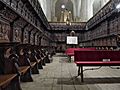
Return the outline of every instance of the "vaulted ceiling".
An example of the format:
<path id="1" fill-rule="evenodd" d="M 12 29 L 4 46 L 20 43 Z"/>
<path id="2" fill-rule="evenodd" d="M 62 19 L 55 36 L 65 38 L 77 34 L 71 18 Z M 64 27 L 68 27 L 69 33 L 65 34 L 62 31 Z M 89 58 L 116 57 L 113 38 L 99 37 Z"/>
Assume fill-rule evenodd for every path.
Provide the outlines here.
<path id="1" fill-rule="evenodd" d="M 39 1 L 44 12 L 48 20 L 48 21 L 52 22 L 50 21 L 60 21 L 61 17 L 61 12 L 67 9 L 69 11 L 71 11 L 72 18 L 74 22 L 85 22 L 91 18 L 96 12 L 100 10 L 100 8 L 104 6 L 108 1 L 111 1 L 109 0 L 39 0 Z M 64 7 L 61 7 L 62 6 Z"/>

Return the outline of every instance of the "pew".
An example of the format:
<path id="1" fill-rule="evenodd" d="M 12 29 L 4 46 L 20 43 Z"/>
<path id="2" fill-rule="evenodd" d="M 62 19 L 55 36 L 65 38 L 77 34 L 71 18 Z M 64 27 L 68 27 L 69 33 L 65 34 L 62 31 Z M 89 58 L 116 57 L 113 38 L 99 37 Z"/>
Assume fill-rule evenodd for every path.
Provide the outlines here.
<path id="1" fill-rule="evenodd" d="M 32 45 L 30 45 L 29 48 L 28 54 L 29 52 L 29 57 L 32 69 L 32 74 L 39 74 L 38 65 L 40 61 L 40 59 L 39 61 L 36 57 L 36 53 L 34 49 L 34 46 Z"/>
<path id="2" fill-rule="evenodd" d="M 30 66 L 28 65 L 21 65 L 21 61 L 22 61 L 21 59 L 19 63 L 20 56 L 19 58 L 16 54 L 11 55 L 16 58 L 14 58 L 14 59 L 18 65 L 16 65 L 17 69 L 19 72 L 20 76 L 20 80 L 24 82 L 29 82 L 33 81 L 32 76 L 31 78 L 31 73 Z M 24 59 L 23 58 L 23 60 L 24 60 Z"/>
<path id="3" fill-rule="evenodd" d="M 6 85 L 10 83 L 16 76 L 17 78 L 17 74 L 3 74 L 5 75 L 0 75 L 0 87 L 1 89 L 0 90 L 5 87 L 6 87 Z"/>
<path id="4" fill-rule="evenodd" d="M 67 50 L 66 48 L 65 54 L 70 56 L 74 56 L 74 51 L 78 50 L 79 51 L 93 50 L 96 50 L 96 48 L 68 48 Z"/>
<path id="5" fill-rule="evenodd" d="M 71 61 L 71 56 L 74 56 L 74 51 L 78 50 L 79 51 L 83 51 L 92 50 L 96 50 L 96 48 L 69 48 L 67 49 L 66 49 L 65 53 L 69 58 L 70 63 Z"/>
<path id="6" fill-rule="evenodd" d="M 43 58 L 43 62 L 44 60 L 43 65 L 45 65 L 46 63 L 50 63 L 51 62 L 49 57 L 50 53 L 50 52 L 49 48 L 51 47 L 46 46 L 42 46 L 38 49 L 40 49 L 42 58 Z"/>
<path id="7" fill-rule="evenodd" d="M 50 55 L 48 51 L 43 49 L 42 48 L 42 53 L 44 53 L 45 59 L 45 63 L 50 63 L 51 62 L 49 58 L 49 54 Z"/>
<path id="8" fill-rule="evenodd" d="M 43 69 L 42 64 L 42 60 L 39 49 L 39 46 L 35 45 L 32 45 L 32 49 L 31 47 L 33 53 L 33 57 L 32 55 L 33 59 L 35 59 L 37 61 L 38 67 L 39 69 Z"/>
<path id="9" fill-rule="evenodd" d="M 43 49 L 40 48 L 39 50 L 42 61 L 42 65 L 45 66 L 46 64 L 45 58 L 46 58 L 45 54 L 43 50 Z"/>
<path id="10" fill-rule="evenodd" d="M 43 69 L 42 62 L 43 58 L 42 60 L 41 53 L 38 46 L 37 45 L 36 52 L 36 58 L 41 61 L 39 62 L 38 67 L 40 69 Z"/>
<path id="11" fill-rule="evenodd" d="M 74 61 L 75 63 L 78 67 L 78 77 L 80 74 L 81 78 L 81 82 L 85 81 L 82 79 L 84 79 L 83 76 L 83 72 L 86 70 L 83 70 L 83 67 L 86 66 L 101 66 L 99 67 L 106 66 L 111 66 L 109 67 L 114 66 L 119 66 L 120 64 L 120 59 L 119 54 L 120 56 L 120 51 L 103 51 L 99 50 L 101 51 L 75 51 L 74 54 L 75 52 L 74 57 Z M 120 68 L 115 68 L 118 69 Z M 93 68 L 92 70 L 94 70 Z"/>
<path id="12" fill-rule="evenodd" d="M 26 77 L 27 79 L 28 77 L 30 78 L 26 81 L 33 81 L 31 76 L 31 72 L 32 70 L 32 74 L 38 74 L 39 73 L 38 69 L 37 62 L 30 57 L 32 57 L 31 54 L 31 50 L 30 49 L 31 45 L 29 44 L 19 44 L 16 48 L 17 53 L 19 57 L 19 60 L 20 66 L 30 66 L 30 69 L 28 71 L 30 72 L 25 74 L 27 74 Z M 23 81 L 26 79 L 24 78 L 22 81 Z M 28 75 L 28 76 L 27 77 L 27 75 Z"/>
<path id="13" fill-rule="evenodd" d="M 32 64 L 30 62 L 28 53 L 26 51 L 25 45 L 26 46 L 25 44 L 19 44 L 15 47 L 16 51 L 16 52 L 18 56 L 18 62 L 20 67 L 19 68 L 20 74 L 21 72 L 21 77 L 20 78 L 22 82 L 32 82 L 33 80 L 31 72 L 31 67 L 34 67 L 30 65 Z"/>
<path id="14" fill-rule="evenodd" d="M 14 54 L 13 46 L 14 48 L 14 43 L 0 43 L 0 90 L 21 90 L 20 81 L 19 76 L 20 78 L 20 73 L 19 73 L 18 69 L 17 65 L 18 67 L 16 60 L 15 62 L 15 58 L 13 54 Z"/>

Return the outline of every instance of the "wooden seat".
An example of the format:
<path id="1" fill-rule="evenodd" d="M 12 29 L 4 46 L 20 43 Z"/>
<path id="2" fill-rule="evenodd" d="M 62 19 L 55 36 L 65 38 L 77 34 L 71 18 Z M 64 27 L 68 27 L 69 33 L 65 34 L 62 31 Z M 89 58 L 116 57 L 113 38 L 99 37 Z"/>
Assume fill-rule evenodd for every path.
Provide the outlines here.
<path id="1" fill-rule="evenodd" d="M 0 75 L 0 87 L 3 87 L 9 84 L 17 75 L 18 74 L 6 74 L 4 75 Z"/>
<path id="2" fill-rule="evenodd" d="M 40 63 L 41 60 L 39 59 L 37 59 L 37 63 Z"/>
<path id="3" fill-rule="evenodd" d="M 32 70 L 32 74 L 39 74 L 39 72 L 37 62 L 39 61 L 36 60 L 34 52 L 32 52 L 31 47 L 31 45 L 29 44 L 21 44 L 16 47 L 18 56 L 19 56 L 19 59 L 20 67 L 23 66 L 30 66 L 30 70 L 31 69 L 29 73 L 29 77 L 31 73 L 30 73 Z"/>
<path id="4" fill-rule="evenodd" d="M 24 75 L 30 67 L 31 66 L 21 66 L 20 68 L 19 66 L 19 71 L 21 75 Z"/>
<path id="5" fill-rule="evenodd" d="M 30 62 L 32 69 L 36 64 L 36 62 Z"/>

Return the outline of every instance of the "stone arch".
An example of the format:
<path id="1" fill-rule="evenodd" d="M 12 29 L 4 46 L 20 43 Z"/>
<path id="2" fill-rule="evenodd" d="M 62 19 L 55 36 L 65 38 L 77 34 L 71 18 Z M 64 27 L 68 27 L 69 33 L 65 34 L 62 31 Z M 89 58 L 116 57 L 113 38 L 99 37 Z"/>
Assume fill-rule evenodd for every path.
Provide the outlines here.
<path id="1" fill-rule="evenodd" d="M 73 16 L 74 15 L 73 12 L 74 12 L 73 7 L 73 2 L 70 0 L 65 0 L 64 2 L 61 0 L 57 0 L 55 4 L 55 16 L 57 17 L 57 21 L 60 21 L 61 12 L 62 10 L 61 5 L 64 4 L 65 4 L 66 8 L 64 8 L 68 10 L 71 11 L 72 15 Z M 73 17 L 72 17 L 72 18 L 73 18 Z"/>

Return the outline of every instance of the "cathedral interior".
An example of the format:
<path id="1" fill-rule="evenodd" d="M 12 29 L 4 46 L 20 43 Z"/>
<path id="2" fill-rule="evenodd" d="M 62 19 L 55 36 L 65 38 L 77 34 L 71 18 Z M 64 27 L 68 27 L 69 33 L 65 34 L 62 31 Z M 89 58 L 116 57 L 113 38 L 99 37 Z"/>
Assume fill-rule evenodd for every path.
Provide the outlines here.
<path id="1" fill-rule="evenodd" d="M 120 71 L 117 69 L 120 69 L 120 33 L 120 0 L 0 0 L 0 90 L 54 90 L 119 90 L 120 86 Z"/>

